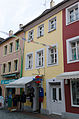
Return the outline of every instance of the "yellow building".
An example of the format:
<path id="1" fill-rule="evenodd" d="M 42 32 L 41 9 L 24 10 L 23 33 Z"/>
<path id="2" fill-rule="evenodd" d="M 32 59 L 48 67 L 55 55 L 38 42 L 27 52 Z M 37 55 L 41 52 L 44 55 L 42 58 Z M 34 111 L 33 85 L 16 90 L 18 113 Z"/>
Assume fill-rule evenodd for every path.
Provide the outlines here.
<path id="1" fill-rule="evenodd" d="M 26 102 L 26 106 L 30 107 L 30 104 L 33 110 L 34 111 L 39 110 L 39 108 L 41 108 L 41 112 L 44 113 L 56 113 L 60 114 L 65 111 L 64 91 L 63 82 L 63 81 L 56 80 L 56 76 L 64 72 L 63 59 L 63 51 L 62 32 L 62 12 L 60 7 L 58 10 L 58 6 L 56 6 L 51 9 L 45 11 L 38 17 L 29 23 L 24 26 L 25 35 L 26 39 L 24 48 L 24 52 L 23 71 L 23 77 L 33 78 L 33 80 L 27 84 L 26 89 L 31 90 L 28 88 L 33 87 L 34 89 L 33 91 L 34 95 L 33 99 L 31 102 L 33 101 L 33 105 L 31 105 L 29 98 L 28 98 Z M 39 107 L 39 87 L 41 86 L 43 88 L 44 92 L 43 103 L 41 100 L 41 107 Z M 40 80 L 34 78 L 39 75 L 42 80 L 40 84 L 35 83 L 35 80 Z M 29 91 L 26 90 L 27 95 Z"/>

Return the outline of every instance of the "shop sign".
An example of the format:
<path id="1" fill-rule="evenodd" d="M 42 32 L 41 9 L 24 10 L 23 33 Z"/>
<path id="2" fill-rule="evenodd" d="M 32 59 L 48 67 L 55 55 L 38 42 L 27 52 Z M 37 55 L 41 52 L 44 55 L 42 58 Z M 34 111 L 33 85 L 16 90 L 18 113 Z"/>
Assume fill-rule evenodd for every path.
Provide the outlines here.
<path id="1" fill-rule="evenodd" d="M 18 79 L 11 79 L 9 80 L 1 80 L 1 84 L 9 84 L 9 83 L 14 81 Z"/>
<path id="2" fill-rule="evenodd" d="M 37 83 L 41 83 L 42 79 L 43 80 L 40 76 L 35 76 L 37 77 L 33 78 L 33 82 L 34 81 Z"/>

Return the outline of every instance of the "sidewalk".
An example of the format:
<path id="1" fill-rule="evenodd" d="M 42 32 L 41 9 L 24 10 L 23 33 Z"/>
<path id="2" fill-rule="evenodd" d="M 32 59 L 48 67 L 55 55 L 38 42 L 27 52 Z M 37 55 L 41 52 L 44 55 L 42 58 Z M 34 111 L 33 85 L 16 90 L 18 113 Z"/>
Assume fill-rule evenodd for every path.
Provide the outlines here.
<path id="1" fill-rule="evenodd" d="M 62 119 L 60 115 L 53 115 L 55 114 L 49 115 L 45 115 L 38 113 L 31 112 L 25 111 L 21 111 L 23 112 L 19 112 L 30 116 L 36 117 L 40 119 Z"/>

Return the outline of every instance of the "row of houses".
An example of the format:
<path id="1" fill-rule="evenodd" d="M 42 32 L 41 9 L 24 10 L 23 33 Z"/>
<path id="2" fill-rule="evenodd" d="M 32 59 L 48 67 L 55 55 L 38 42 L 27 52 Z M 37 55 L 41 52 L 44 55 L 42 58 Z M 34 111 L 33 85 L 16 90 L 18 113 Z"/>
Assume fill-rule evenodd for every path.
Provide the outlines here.
<path id="1" fill-rule="evenodd" d="M 33 89 L 34 87 L 34 93 L 32 109 L 34 111 L 38 110 L 39 106 L 39 87 L 43 88 L 44 92 L 43 100 L 41 102 L 41 112 L 44 113 L 52 114 L 53 113 L 57 114 L 68 113 L 79 113 L 79 80 L 78 82 L 79 76 L 79 30 L 79 1 L 77 0 L 65 0 L 55 6 L 53 6 L 49 9 L 45 10 L 42 14 L 30 22 L 23 26 L 20 23 L 20 28 L 14 35 L 11 30 L 9 33 L 9 37 L 5 39 L 2 39 L 0 43 L 0 79 L 1 80 L 0 87 L 0 94 L 4 96 L 8 95 L 10 89 L 13 93 L 14 92 L 19 94 L 22 91 L 19 89 L 24 87 L 25 92 L 28 93 L 28 89 L 32 87 Z M 31 104 L 28 98 L 25 104 L 25 107 L 29 109 L 31 108 Z M 53 3 L 53 1 L 50 2 Z"/>

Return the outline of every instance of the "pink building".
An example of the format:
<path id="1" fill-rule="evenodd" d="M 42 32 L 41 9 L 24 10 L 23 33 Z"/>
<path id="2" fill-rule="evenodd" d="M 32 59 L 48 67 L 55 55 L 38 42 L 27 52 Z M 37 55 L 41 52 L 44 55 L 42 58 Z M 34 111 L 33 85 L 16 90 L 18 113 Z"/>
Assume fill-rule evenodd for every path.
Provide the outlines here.
<path id="1" fill-rule="evenodd" d="M 9 37 L 1 41 L 3 42 L 0 42 L 0 75 L 1 73 L 0 78 L 0 84 L 2 96 L 4 96 L 8 95 L 9 91 L 13 92 L 11 93 L 15 93 L 18 91 L 14 88 L 6 88 L 6 84 L 8 84 L 13 81 L 16 80 L 21 77 L 22 73 L 21 75 L 22 71 L 21 73 L 21 60 L 22 62 L 21 58 L 23 55 L 24 39 L 23 41 L 24 35 L 23 30 L 19 29 L 21 30 L 17 31 L 14 35 L 13 32 L 14 31 L 10 30 L 9 35 Z M 15 37 L 16 36 L 18 37 Z"/>

